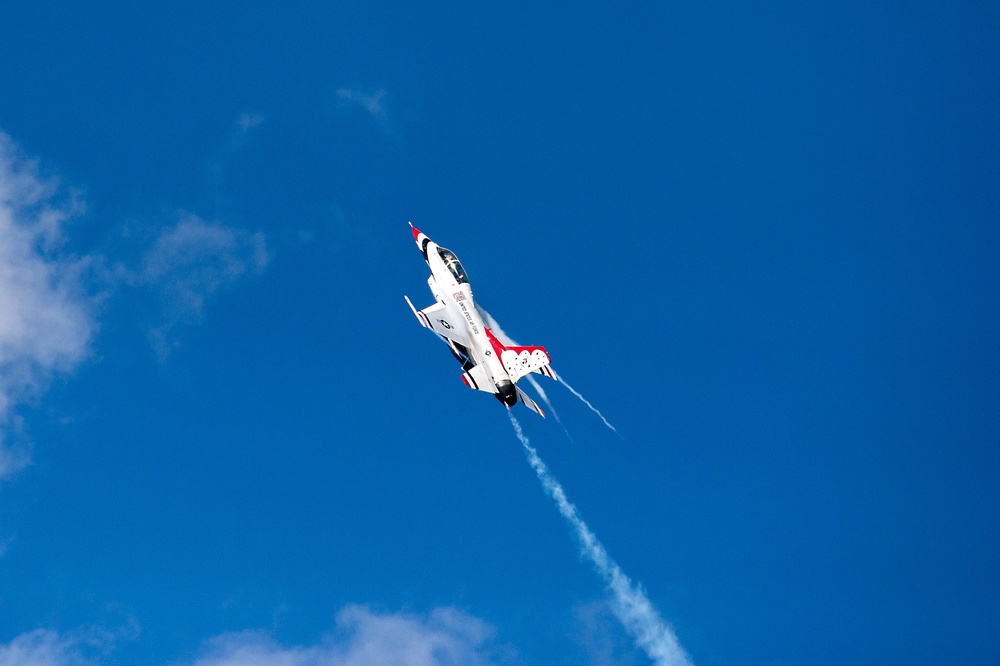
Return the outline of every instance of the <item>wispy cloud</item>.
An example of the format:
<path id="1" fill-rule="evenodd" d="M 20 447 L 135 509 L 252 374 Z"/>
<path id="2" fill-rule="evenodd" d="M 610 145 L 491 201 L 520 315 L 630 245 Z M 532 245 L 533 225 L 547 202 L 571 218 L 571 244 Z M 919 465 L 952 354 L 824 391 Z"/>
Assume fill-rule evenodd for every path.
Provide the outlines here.
<path id="1" fill-rule="evenodd" d="M 635 666 L 649 662 L 632 643 L 611 611 L 607 603 L 595 600 L 578 604 L 572 609 L 575 627 L 573 637 L 585 656 L 589 666 Z"/>
<path id="2" fill-rule="evenodd" d="M 0 645 L 0 666 L 98 666 L 97 658 L 109 650 L 111 643 L 109 636 L 100 632 L 80 631 L 67 635 L 61 635 L 56 631 L 45 629 L 38 629 L 18 636 L 8 643 Z"/>
<path id="3" fill-rule="evenodd" d="M 348 605 L 337 614 L 335 630 L 314 645 L 282 645 L 265 631 L 250 631 L 226 633 L 207 640 L 197 656 L 191 661 L 172 662 L 171 666 L 381 666 L 385 664 L 404 666 L 474 666 L 513 663 L 512 649 L 496 644 L 494 629 L 483 621 L 458 609 L 447 607 L 438 608 L 425 615 L 405 613 L 377 613 L 358 605 Z M 16 637 L 9 643 L 0 645 L 0 666 L 94 666 L 113 662 L 114 636 L 107 632 L 79 631 L 65 636 L 50 630 L 40 629 Z"/>
<path id="4" fill-rule="evenodd" d="M 26 159 L 8 135 L 0 133 L 0 429 L 0 479 L 7 478 L 29 463 L 29 457 L 24 449 L 15 450 L 4 444 L 3 432 L 10 432 L 12 406 L 42 391 L 54 373 L 70 371 L 88 355 L 90 343 L 96 327 L 91 298 L 86 292 L 83 278 L 88 268 L 88 261 L 65 252 L 64 224 L 82 211 L 82 205 L 76 197 L 62 189 L 56 179 L 41 176 L 37 161 Z"/>
<path id="5" fill-rule="evenodd" d="M 569 501 L 561 484 L 555 479 L 530 443 L 513 413 L 508 410 L 508 414 L 516 435 L 524 448 L 529 462 L 545 490 L 555 502 L 560 513 L 572 527 L 580 544 L 581 554 L 590 560 L 612 594 L 612 611 L 635 642 L 657 666 L 691 666 L 687 656 L 670 627 L 666 624 L 640 587 L 634 584 L 609 555 L 602 544 L 581 518 L 575 506 Z"/>
<path id="6" fill-rule="evenodd" d="M 385 89 L 380 89 L 372 94 L 340 87 L 337 91 L 338 97 L 346 102 L 356 104 L 362 107 L 378 120 L 383 122 L 387 119 L 386 112 L 383 102 L 385 98 Z"/>
<path id="7" fill-rule="evenodd" d="M 79 196 L 60 185 L 57 178 L 44 175 L 37 160 L 27 158 L 10 137 L 0 131 L 0 481 L 8 479 L 31 463 L 30 448 L 15 407 L 39 396 L 56 374 L 72 372 L 90 353 L 92 340 L 97 330 L 97 285 L 110 292 L 128 285 L 159 306 L 147 333 L 161 361 L 177 346 L 183 329 L 201 322 L 207 301 L 215 294 L 233 285 L 243 276 L 262 271 L 269 259 L 264 235 L 205 220 L 193 214 L 179 213 L 172 224 L 141 235 L 145 241 L 133 260 L 118 262 L 114 271 L 106 271 L 107 258 L 97 255 L 78 257 L 67 250 L 67 225 L 85 209 Z M 244 131 L 263 122 L 263 115 L 248 113 L 238 120 Z"/>
<path id="8" fill-rule="evenodd" d="M 29 447 L 25 445 L 17 446 L 12 445 L 6 442 L 8 438 L 4 437 L 4 433 L 0 432 L 0 480 L 10 478 L 30 464 L 31 456 Z M 5 423 L 3 427 L 9 427 L 9 424 Z"/>
<path id="9" fill-rule="evenodd" d="M 336 631 L 317 644 L 308 646 L 282 646 L 262 631 L 224 634 L 207 642 L 201 655 L 190 666 L 375 666 L 386 664 L 405 666 L 436 666 L 493 664 L 493 629 L 480 620 L 454 608 L 438 608 L 426 616 L 407 614 L 377 614 L 361 606 L 349 605 L 338 614 Z"/>
<path id="10" fill-rule="evenodd" d="M 164 360 L 177 345 L 179 330 L 201 322 L 206 302 L 212 295 L 231 286 L 245 274 L 260 272 L 269 261 L 264 235 L 203 220 L 194 214 L 182 213 L 175 224 L 161 229 L 144 254 L 137 270 L 122 269 L 133 286 L 150 289 L 158 295 L 161 305 L 161 322 L 150 330 L 150 338 L 159 356 Z"/>
<path id="11" fill-rule="evenodd" d="M 237 125 L 241 131 L 246 132 L 263 124 L 265 120 L 264 114 L 257 112 L 242 112 L 237 121 Z"/>

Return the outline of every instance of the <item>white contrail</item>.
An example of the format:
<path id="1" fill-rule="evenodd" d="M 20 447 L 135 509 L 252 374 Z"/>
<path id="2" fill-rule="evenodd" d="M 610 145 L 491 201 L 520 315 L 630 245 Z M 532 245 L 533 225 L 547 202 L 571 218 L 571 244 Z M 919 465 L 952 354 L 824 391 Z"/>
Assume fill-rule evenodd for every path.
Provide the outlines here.
<path id="1" fill-rule="evenodd" d="M 574 528 L 583 555 L 590 559 L 598 573 L 608 586 L 613 596 L 612 610 L 627 631 L 635 638 L 635 642 L 657 666 L 691 666 L 691 663 L 672 630 L 664 622 L 656 609 L 637 585 L 633 585 L 628 577 L 611 558 L 601 543 L 580 517 L 575 506 L 569 501 L 561 485 L 551 474 L 523 432 L 519 423 L 508 408 L 508 415 L 517 436 L 525 449 L 528 460 L 546 491 L 554 499 L 561 514 Z"/>
<path id="2" fill-rule="evenodd" d="M 522 346 L 509 336 L 489 313 L 478 304 L 477 307 L 486 324 L 490 327 L 494 335 L 506 345 L 515 346 Z M 573 439 L 559 417 L 551 402 L 548 398 L 546 393 L 541 386 L 531 374 L 524 376 L 534 388 L 542 400 L 548 408 L 556 421 L 563 429 L 568 439 L 573 443 Z M 559 379 L 553 370 L 549 367 L 553 379 Z"/>
<path id="3" fill-rule="evenodd" d="M 525 377 L 537 392 L 552 414 L 556 421 L 564 431 L 571 443 L 575 443 L 573 439 L 566 428 L 562 423 L 555 409 L 541 385 L 530 375 L 530 374 L 525 376 Z"/>
<path id="4" fill-rule="evenodd" d="M 526 378 L 529 382 L 536 390 L 543 401 L 551 412 L 554 418 L 563 430 L 570 442 L 575 444 L 575 443 L 567 428 L 563 424 L 547 395 L 539 383 L 530 375 L 526 375 Z"/>
<path id="5" fill-rule="evenodd" d="M 558 416 L 552 404 L 548 398 L 546 393 L 537 381 L 529 374 L 524 376 L 537 392 L 542 400 L 544 402 L 551 412 L 556 421 L 561 425 L 561 421 Z"/>
<path id="6" fill-rule="evenodd" d="M 602 413 L 577 391 L 565 381 L 561 375 L 556 376 L 556 380 L 563 385 L 595 413 L 599 416 L 605 425 L 613 431 L 620 437 L 623 437 L 612 424 L 606 419 Z"/>

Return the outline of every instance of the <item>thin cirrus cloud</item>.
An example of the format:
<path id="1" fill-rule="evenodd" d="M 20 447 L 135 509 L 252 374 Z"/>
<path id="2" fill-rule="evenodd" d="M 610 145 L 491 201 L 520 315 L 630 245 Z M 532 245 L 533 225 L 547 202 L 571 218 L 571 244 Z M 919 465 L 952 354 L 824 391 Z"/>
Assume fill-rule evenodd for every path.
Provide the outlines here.
<path id="1" fill-rule="evenodd" d="M 176 223 L 161 230 L 143 255 L 138 269 L 124 271 L 130 285 L 157 293 L 161 305 L 160 321 L 149 330 L 149 337 L 159 357 L 164 360 L 179 343 L 179 334 L 184 328 L 201 322 L 207 300 L 218 292 L 232 286 L 245 274 L 262 272 L 269 260 L 264 235 L 207 221 L 189 213 L 181 213 Z"/>
<path id="2" fill-rule="evenodd" d="M 147 324 L 149 340 L 162 361 L 178 346 L 183 330 L 202 321 L 207 301 L 246 275 L 261 272 L 269 261 L 265 236 L 181 212 L 171 224 L 149 234 L 135 259 L 116 263 L 116 271 L 103 270 L 112 260 L 102 255 L 77 256 L 68 251 L 68 226 L 85 210 L 82 201 L 53 177 L 44 175 L 36 159 L 29 159 L 9 136 L 0 131 L 0 482 L 9 479 L 31 463 L 30 446 L 20 432 L 17 407 L 41 394 L 56 374 L 69 374 L 89 356 L 98 325 L 98 300 L 131 289 L 157 305 Z"/>
<path id="3" fill-rule="evenodd" d="M 246 132 L 263 124 L 265 120 L 264 114 L 257 112 L 244 112 L 237 118 L 237 126 L 242 132 Z"/>
<path id="4" fill-rule="evenodd" d="M 405 666 L 473 666 L 512 663 L 515 657 L 510 649 L 497 645 L 494 638 L 495 630 L 483 621 L 460 610 L 449 607 L 438 608 L 425 615 L 402 613 L 377 613 L 358 605 L 348 605 L 338 613 L 335 630 L 314 645 L 290 646 L 282 645 L 265 632 L 253 631 L 226 633 L 207 640 L 193 660 L 172 662 L 169 666 L 380 666 L 387 663 Z M 51 630 L 36 630 L 16 637 L 9 643 L 0 645 L 0 666 L 101 666 L 103 658 L 113 662 L 111 651 L 85 635 L 63 636 Z"/>
<path id="5" fill-rule="evenodd" d="M 107 652 L 108 646 L 107 637 L 93 632 L 77 632 L 63 636 L 51 629 L 37 629 L 18 636 L 8 643 L 0 645 L 0 666 L 98 666 L 97 656 Z"/>
<path id="6" fill-rule="evenodd" d="M 341 88 L 337 90 L 338 97 L 343 101 L 359 105 L 371 114 L 376 119 L 383 122 L 386 120 L 386 112 L 383 102 L 385 95 L 385 89 L 380 89 L 372 94 L 345 88 Z"/>
<path id="7" fill-rule="evenodd" d="M 13 406 L 40 393 L 55 373 L 70 372 L 88 356 L 96 326 L 94 299 L 84 286 L 91 261 L 65 252 L 65 224 L 82 211 L 82 204 L 60 186 L 58 180 L 41 175 L 37 162 L 26 158 L 8 135 L 0 132 L 0 480 L 10 477 L 29 463 L 29 456 L 25 448 L 5 444 L 4 437 L 11 429 Z"/>

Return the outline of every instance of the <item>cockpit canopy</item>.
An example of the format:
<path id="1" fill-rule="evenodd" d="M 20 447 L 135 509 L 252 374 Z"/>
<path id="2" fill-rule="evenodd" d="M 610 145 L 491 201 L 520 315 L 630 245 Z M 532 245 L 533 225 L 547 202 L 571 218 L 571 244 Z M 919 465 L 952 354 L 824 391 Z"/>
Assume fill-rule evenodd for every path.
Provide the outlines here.
<path id="1" fill-rule="evenodd" d="M 439 247 L 438 252 L 445 265 L 459 284 L 465 284 L 469 282 L 466 272 L 464 268 L 454 253 L 447 249 Z"/>

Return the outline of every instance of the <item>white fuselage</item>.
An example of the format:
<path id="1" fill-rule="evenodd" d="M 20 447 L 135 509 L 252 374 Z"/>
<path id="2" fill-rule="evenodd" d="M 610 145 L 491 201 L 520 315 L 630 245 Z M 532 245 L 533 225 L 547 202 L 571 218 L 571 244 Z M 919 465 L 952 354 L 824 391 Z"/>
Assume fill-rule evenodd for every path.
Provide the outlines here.
<path id="1" fill-rule="evenodd" d="M 428 284 L 437 301 L 443 304 L 453 315 L 453 321 L 461 321 L 465 328 L 465 334 L 469 341 L 468 349 L 474 360 L 485 372 L 495 387 L 502 382 L 512 380 L 495 352 L 481 315 L 475 305 L 471 286 L 467 281 L 460 283 L 438 251 L 439 246 L 432 241 L 427 244 L 427 261 L 432 274 L 428 280 Z"/>

